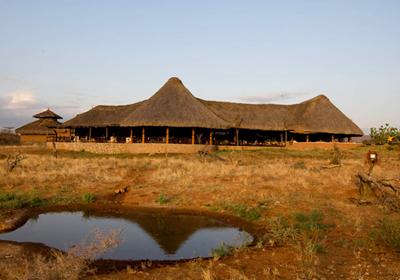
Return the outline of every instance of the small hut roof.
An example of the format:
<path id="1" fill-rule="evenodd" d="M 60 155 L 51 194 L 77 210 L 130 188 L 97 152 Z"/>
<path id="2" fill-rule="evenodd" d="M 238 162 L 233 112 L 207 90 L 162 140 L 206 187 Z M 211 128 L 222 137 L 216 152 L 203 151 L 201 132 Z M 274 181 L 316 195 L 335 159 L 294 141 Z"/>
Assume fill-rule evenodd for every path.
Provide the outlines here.
<path id="1" fill-rule="evenodd" d="M 139 106 L 122 121 L 122 126 L 161 126 L 184 127 L 222 128 L 228 128 L 229 124 L 219 117 L 199 100 L 195 98 L 183 84 L 180 79 L 173 77 L 168 80 L 152 97 L 144 102 Z"/>
<path id="2" fill-rule="evenodd" d="M 40 119 L 33 122 L 27 124 L 21 127 L 16 129 L 16 133 L 21 134 L 23 134 L 28 135 L 26 134 L 35 135 L 45 135 L 50 134 L 48 135 L 54 134 L 53 128 L 59 127 L 61 125 L 60 124 L 56 119 L 52 118 L 40 118 Z"/>
<path id="3" fill-rule="evenodd" d="M 33 117 L 36 118 L 48 118 L 61 119 L 63 118 L 49 109 L 46 110 L 40 113 L 34 115 Z"/>

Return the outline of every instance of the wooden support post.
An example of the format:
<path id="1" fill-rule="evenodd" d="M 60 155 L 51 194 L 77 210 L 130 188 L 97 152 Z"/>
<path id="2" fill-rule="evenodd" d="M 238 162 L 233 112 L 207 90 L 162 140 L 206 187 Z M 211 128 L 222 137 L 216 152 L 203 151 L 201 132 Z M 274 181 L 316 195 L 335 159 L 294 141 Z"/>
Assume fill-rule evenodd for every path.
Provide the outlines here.
<path id="1" fill-rule="evenodd" d="M 283 135 L 284 134 L 280 133 L 280 142 L 283 143 Z"/>
<path id="2" fill-rule="evenodd" d="M 166 144 L 170 143 L 169 142 L 169 129 L 167 126 L 166 131 Z"/>
<path id="3" fill-rule="evenodd" d="M 213 145 L 213 133 L 211 129 L 210 130 L 210 140 L 209 144 L 212 145 Z"/>
<path id="4" fill-rule="evenodd" d="M 195 130 L 196 129 L 192 128 L 192 145 L 196 144 L 195 143 Z"/>
<path id="5" fill-rule="evenodd" d="M 108 138 L 108 127 L 105 128 L 105 132 L 106 142 Z"/>
<path id="6" fill-rule="evenodd" d="M 89 127 L 89 134 L 88 139 L 90 143 L 91 137 L 91 133 L 92 135 L 91 131 L 91 127 Z"/>
<path id="7" fill-rule="evenodd" d="M 237 146 L 239 146 L 240 141 L 239 140 L 239 130 L 237 127 L 235 130 L 235 138 L 236 142 L 235 140 Z"/>
<path id="8" fill-rule="evenodd" d="M 309 135 L 306 135 L 306 142 L 309 142 Z"/>
<path id="9" fill-rule="evenodd" d="M 334 135 L 331 135 L 331 142 L 335 142 L 335 140 Z"/>
<path id="10" fill-rule="evenodd" d="M 130 143 L 133 143 L 133 130 L 134 129 L 130 128 Z"/>
<path id="11" fill-rule="evenodd" d="M 285 145 L 287 145 L 288 139 L 288 133 L 289 132 L 285 131 Z"/>
<path id="12" fill-rule="evenodd" d="M 142 127 L 142 143 L 145 143 L 145 129 L 146 128 Z"/>

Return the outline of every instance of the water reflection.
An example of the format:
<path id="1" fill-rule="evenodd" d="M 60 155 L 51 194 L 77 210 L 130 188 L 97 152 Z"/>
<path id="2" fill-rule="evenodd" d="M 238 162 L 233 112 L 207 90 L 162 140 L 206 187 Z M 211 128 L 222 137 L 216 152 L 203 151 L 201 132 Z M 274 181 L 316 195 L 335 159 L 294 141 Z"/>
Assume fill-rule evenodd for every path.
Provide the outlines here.
<path id="1" fill-rule="evenodd" d="M 233 246 L 240 246 L 253 239 L 249 234 L 215 219 L 203 216 L 196 216 L 176 214 L 172 215 L 138 212 L 123 215 L 118 217 L 85 211 L 81 212 L 46 213 L 29 220 L 25 225 L 12 232 L 0 234 L 0 239 L 21 242 L 29 242 L 42 243 L 48 246 L 64 250 L 84 240 L 90 232 L 96 229 L 103 231 L 109 231 L 113 229 L 122 229 L 122 242 L 119 247 L 100 256 L 109 259 L 126 259 L 139 260 L 143 259 L 158 260 L 174 260 L 210 256 L 210 251 L 223 243 Z"/>

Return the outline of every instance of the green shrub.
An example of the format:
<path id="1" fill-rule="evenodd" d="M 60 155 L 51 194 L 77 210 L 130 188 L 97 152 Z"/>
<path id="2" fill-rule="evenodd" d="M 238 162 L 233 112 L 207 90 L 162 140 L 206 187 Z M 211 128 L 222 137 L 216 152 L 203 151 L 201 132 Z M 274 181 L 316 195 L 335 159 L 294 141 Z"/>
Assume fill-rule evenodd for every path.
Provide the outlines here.
<path id="1" fill-rule="evenodd" d="M 294 226 L 293 225 L 287 218 L 280 216 L 278 217 L 272 218 L 268 221 L 269 229 L 268 227 L 269 231 L 268 237 L 274 244 L 275 245 L 282 245 L 288 242 L 289 241 L 294 241 L 297 237 L 298 233 Z"/>
<path id="2" fill-rule="evenodd" d="M 309 213 L 299 213 L 295 214 L 295 227 L 300 231 L 309 231 L 322 230 L 327 229 L 328 225 L 323 223 L 324 216 L 322 212 L 318 210 L 313 210 Z"/>
<path id="3" fill-rule="evenodd" d="M 1 194 L 0 192 L 0 202 L 4 202 L 12 200 L 16 198 L 16 195 L 13 193 L 6 193 L 2 192 Z"/>
<path id="4" fill-rule="evenodd" d="M 295 163 L 291 166 L 293 169 L 303 169 L 301 170 L 307 169 L 306 165 L 305 165 L 304 161 L 299 161 Z"/>
<path id="5" fill-rule="evenodd" d="M 261 214 L 259 210 L 259 207 L 252 207 L 244 205 L 238 204 L 233 204 L 231 205 L 225 205 L 224 208 L 232 212 L 238 216 L 246 220 L 251 221 L 255 221 L 261 218 Z"/>
<path id="6" fill-rule="evenodd" d="M 96 198 L 94 194 L 90 193 L 85 193 L 82 197 L 82 201 L 86 203 L 91 203 L 95 202 Z"/>
<path id="7" fill-rule="evenodd" d="M 227 256 L 232 255 L 234 250 L 234 247 L 231 246 L 224 243 L 221 244 L 221 245 L 213 249 L 212 248 L 211 254 L 213 257 L 218 259 Z"/>
<path id="8" fill-rule="evenodd" d="M 170 200 L 170 198 L 166 196 L 163 192 L 161 192 L 155 202 L 156 202 L 162 205 L 163 204 L 165 204 L 169 202 Z"/>
<path id="9" fill-rule="evenodd" d="M 370 133 L 371 138 L 373 139 L 375 144 L 380 145 L 382 145 L 386 143 L 395 143 L 399 141 L 400 139 L 400 131 L 398 128 L 392 127 L 387 123 L 385 125 L 381 125 L 378 129 L 376 128 L 371 128 Z"/>
<path id="10" fill-rule="evenodd" d="M 1 194 L 0 192 L 0 208 L 5 209 L 17 209 L 27 207 L 36 207 L 41 206 L 47 202 L 35 194 L 33 194 L 26 196 L 18 195 L 14 193 L 6 193 L 2 192 Z"/>
<path id="11" fill-rule="evenodd" d="M 380 228 L 379 233 L 379 237 L 385 245 L 386 245 L 398 251 L 400 250 L 400 218 L 392 218 L 384 217 L 386 218 L 382 219 Z"/>
<path id="12" fill-rule="evenodd" d="M 29 206 L 32 207 L 37 207 L 41 206 L 45 204 L 45 200 L 42 199 L 42 198 L 35 196 L 31 198 L 28 202 Z"/>

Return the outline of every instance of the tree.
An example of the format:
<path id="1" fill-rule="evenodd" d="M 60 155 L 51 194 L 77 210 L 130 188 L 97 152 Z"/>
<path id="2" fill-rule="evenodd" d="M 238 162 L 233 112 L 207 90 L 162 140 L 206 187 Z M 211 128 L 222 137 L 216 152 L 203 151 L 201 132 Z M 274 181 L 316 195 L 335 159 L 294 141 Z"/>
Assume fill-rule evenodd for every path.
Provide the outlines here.
<path id="1" fill-rule="evenodd" d="M 396 143 L 400 142 L 400 129 L 393 127 L 389 126 L 388 122 L 384 125 L 381 125 L 378 129 L 376 128 L 371 128 L 370 133 L 371 138 L 374 140 L 375 144 L 380 145 L 387 143 L 391 144 L 392 143 Z"/>

